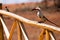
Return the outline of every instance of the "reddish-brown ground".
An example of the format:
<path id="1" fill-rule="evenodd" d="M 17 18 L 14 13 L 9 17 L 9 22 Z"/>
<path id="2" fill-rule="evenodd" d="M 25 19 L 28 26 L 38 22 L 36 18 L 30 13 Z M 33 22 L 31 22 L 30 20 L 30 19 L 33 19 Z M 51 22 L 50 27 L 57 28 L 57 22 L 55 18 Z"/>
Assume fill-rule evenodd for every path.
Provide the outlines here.
<path id="1" fill-rule="evenodd" d="M 35 26 L 31 26 L 27 24 L 24 24 L 25 25 L 25 28 L 28 35 L 28 36 L 30 40 L 38 40 L 39 39 L 39 36 L 41 31 L 41 28 L 39 28 Z M 42 10 L 42 12 L 51 21 L 60 26 L 60 12 L 52 11 L 52 10 Z M 17 15 L 22 16 L 28 19 L 30 19 L 30 20 L 34 20 L 34 21 L 40 21 L 40 19 L 36 16 L 36 12 L 35 11 L 26 11 L 26 12 L 22 12 L 21 11 L 16 13 Z M 7 26 L 10 32 L 11 27 L 14 20 L 11 19 L 5 19 Z M 13 5 L 11 5 L 7 7 L 9 8 L 10 11 L 13 12 L 16 9 L 16 5 L 13 6 Z M 60 33 L 55 33 L 55 32 L 53 32 L 56 38 L 56 40 L 60 40 Z M 17 40 L 17 31 L 16 31 L 17 29 L 14 32 L 13 38 L 12 38 L 13 40 Z M 45 22 L 46 24 L 54 25 L 50 23 L 47 21 Z M 3 9 L 4 9 L 4 6 L 3 6 Z M 6 37 L 5 37 L 5 40 L 6 40 Z M 17 8 L 19 7 L 17 6 Z M 5 36 L 5 35 L 4 35 Z M 23 38 L 23 37 L 22 37 Z M 23 40 L 24 40 L 24 39 Z"/>

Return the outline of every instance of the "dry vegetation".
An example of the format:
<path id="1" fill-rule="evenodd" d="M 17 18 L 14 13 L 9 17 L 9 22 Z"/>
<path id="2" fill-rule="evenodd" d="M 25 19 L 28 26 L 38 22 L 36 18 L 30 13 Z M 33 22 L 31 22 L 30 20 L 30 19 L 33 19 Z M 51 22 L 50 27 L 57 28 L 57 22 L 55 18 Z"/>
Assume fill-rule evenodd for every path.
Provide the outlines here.
<path id="1" fill-rule="evenodd" d="M 36 16 L 36 12 L 35 11 L 31 11 L 31 9 L 37 6 L 46 7 L 43 5 L 40 4 L 42 3 L 25 3 L 27 4 L 21 3 L 23 4 L 11 4 L 3 5 L 3 10 L 5 10 L 5 6 L 7 6 L 11 12 L 16 13 L 18 15 L 22 16 L 31 20 L 40 21 L 40 19 Z M 55 23 L 60 26 L 60 12 L 58 12 L 54 9 L 50 8 L 51 9 L 47 9 L 47 10 L 42 8 L 42 13 L 51 21 Z M 41 31 L 41 29 L 38 29 L 40 28 L 29 26 L 31 25 L 24 24 L 28 35 L 30 40 L 38 40 L 39 35 Z M 4 20 L 8 23 L 5 24 L 7 24 L 9 31 L 11 28 L 11 27 L 13 20 L 8 19 Z M 55 33 L 54 31 L 54 34 L 56 38 L 56 40 L 60 40 L 60 34 L 59 33 Z M 16 33 L 17 35 L 16 29 L 13 36 L 13 40 L 17 40 L 16 35 L 17 37 Z M 46 22 L 44 23 L 49 24 L 54 25 L 50 23 L 48 23 L 50 22 Z M 51 5 L 50 3 L 49 7 Z M 6 38 L 4 39 L 6 40 Z M 43 4 L 44 4 L 44 3 L 43 2 Z M 4 34 L 4 36 L 5 36 L 5 35 Z"/>

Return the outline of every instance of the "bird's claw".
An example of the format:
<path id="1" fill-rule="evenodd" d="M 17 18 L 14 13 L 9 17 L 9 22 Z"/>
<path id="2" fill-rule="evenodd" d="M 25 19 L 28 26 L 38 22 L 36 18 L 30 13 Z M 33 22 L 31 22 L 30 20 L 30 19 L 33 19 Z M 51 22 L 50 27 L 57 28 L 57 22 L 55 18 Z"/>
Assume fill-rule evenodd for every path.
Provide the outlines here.
<path id="1" fill-rule="evenodd" d="M 43 21 L 39 21 L 38 23 L 45 23 Z"/>

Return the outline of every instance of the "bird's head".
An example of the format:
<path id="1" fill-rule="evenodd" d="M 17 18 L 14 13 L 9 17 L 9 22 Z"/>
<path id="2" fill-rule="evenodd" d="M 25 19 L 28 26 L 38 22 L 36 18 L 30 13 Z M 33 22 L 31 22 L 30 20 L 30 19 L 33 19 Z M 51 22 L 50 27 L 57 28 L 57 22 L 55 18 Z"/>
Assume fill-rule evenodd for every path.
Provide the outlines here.
<path id="1" fill-rule="evenodd" d="M 42 9 L 39 7 L 35 7 L 37 8 L 33 8 L 32 11 L 36 10 L 39 11 Z"/>

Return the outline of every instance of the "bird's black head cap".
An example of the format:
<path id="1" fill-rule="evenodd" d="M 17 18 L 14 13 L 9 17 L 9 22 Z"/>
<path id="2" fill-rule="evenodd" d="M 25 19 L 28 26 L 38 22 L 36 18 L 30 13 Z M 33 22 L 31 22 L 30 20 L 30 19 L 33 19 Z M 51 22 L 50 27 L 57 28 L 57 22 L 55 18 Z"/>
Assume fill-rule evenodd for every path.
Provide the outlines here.
<path id="1" fill-rule="evenodd" d="M 42 9 L 39 7 L 35 7 L 37 8 L 33 8 L 32 11 L 36 10 L 40 11 Z"/>

